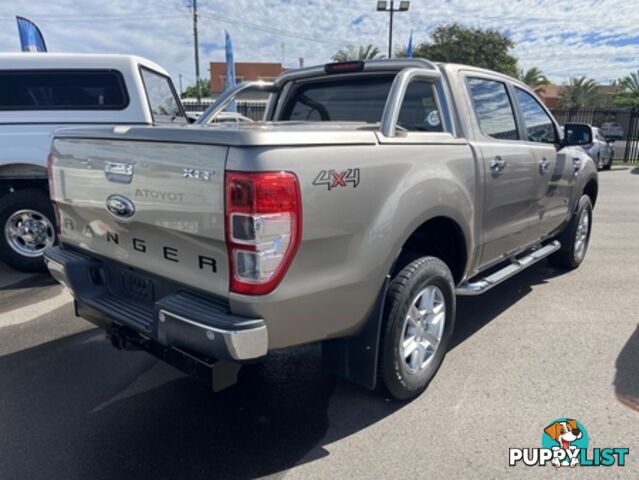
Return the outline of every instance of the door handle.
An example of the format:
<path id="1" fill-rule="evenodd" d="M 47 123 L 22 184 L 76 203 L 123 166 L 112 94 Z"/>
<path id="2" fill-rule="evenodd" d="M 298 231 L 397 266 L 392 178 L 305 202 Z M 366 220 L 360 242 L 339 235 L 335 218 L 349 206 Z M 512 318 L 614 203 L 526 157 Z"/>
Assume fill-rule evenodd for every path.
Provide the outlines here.
<path id="1" fill-rule="evenodd" d="M 548 171 L 550 164 L 550 163 L 547 158 L 542 158 L 539 162 L 540 173 L 543 175 Z"/>
<path id="2" fill-rule="evenodd" d="M 496 156 L 495 158 L 491 160 L 489 165 L 492 172 L 495 173 L 500 173 L 504 170 L 506 165 L 506 161 L 501 158 L 502 157 Z"/>

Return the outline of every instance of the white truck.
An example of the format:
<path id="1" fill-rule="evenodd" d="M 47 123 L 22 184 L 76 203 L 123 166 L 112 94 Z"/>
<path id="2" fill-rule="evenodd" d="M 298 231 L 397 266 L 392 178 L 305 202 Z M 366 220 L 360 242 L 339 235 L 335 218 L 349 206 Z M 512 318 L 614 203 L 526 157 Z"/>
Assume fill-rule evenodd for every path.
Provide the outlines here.
<path id="1" fill-rule="evenodd" d="M 101 54 L 4 53 L 0 57 L 0 260 L 17 269 L 25 271 L 43 270 L 42 251 L 56 241 L 56 222 L 48 191 L 47 158 L 50 148 L 52 132 L 60 127 L 90 125 L 147 125 L 165 123 L 187 123 L 184 111 L 172 82 L 166 70 L 152 62 L 136 56 Z"/>

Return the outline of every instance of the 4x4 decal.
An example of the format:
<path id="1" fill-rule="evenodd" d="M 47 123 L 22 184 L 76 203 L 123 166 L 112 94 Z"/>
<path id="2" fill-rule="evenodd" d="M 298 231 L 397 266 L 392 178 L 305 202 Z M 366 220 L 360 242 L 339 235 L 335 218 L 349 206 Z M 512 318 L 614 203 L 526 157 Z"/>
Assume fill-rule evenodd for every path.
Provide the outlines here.
<path id="1" fill-rule="evenodd" d="M 335 170 L 324 170 L 320 171 L 314 180 L 312 185 L 319 186 L 326 185 L 329 191 L 338 187 L 345 187 L 349 184 L 352 184 L 355 189 L 360 183 L 360 168 L 356 168 L 339 172 Z"/>

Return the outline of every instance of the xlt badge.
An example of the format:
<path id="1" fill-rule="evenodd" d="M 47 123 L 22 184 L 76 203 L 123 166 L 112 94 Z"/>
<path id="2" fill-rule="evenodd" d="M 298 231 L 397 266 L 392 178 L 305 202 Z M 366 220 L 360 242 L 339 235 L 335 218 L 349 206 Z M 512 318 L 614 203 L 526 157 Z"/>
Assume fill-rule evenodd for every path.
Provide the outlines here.
<path id="1" fill-rule="evenodd" d="M 196 180 L 204 181 L 209 182 L 211 179 L 215 173 L 214 171 L 201 170 L 189 168 L 183 168 L 183 177 Z"/>

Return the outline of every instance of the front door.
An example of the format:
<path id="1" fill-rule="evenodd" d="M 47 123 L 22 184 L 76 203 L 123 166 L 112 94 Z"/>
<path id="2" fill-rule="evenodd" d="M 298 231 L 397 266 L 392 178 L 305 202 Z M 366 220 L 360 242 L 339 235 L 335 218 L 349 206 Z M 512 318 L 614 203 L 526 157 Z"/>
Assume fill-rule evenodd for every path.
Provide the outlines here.
<path id="1" fill-rule="evenodd" d="M 557 150 L 560 140 L 555 123 L 536 98 L 528 92 L 518 87 L 514 87 L 515 96 L 520 113 L 523 120 L 527 144 L 531 150 L 537 170 L 534 175 L 536 184 L 534 199 L 534 222 L 531 226 L 528 242 L 533 242 L 554 233 L 568 219 L 570 198 L 575 180 L 574 170 L 572 159 L 562 150 Z"/>

